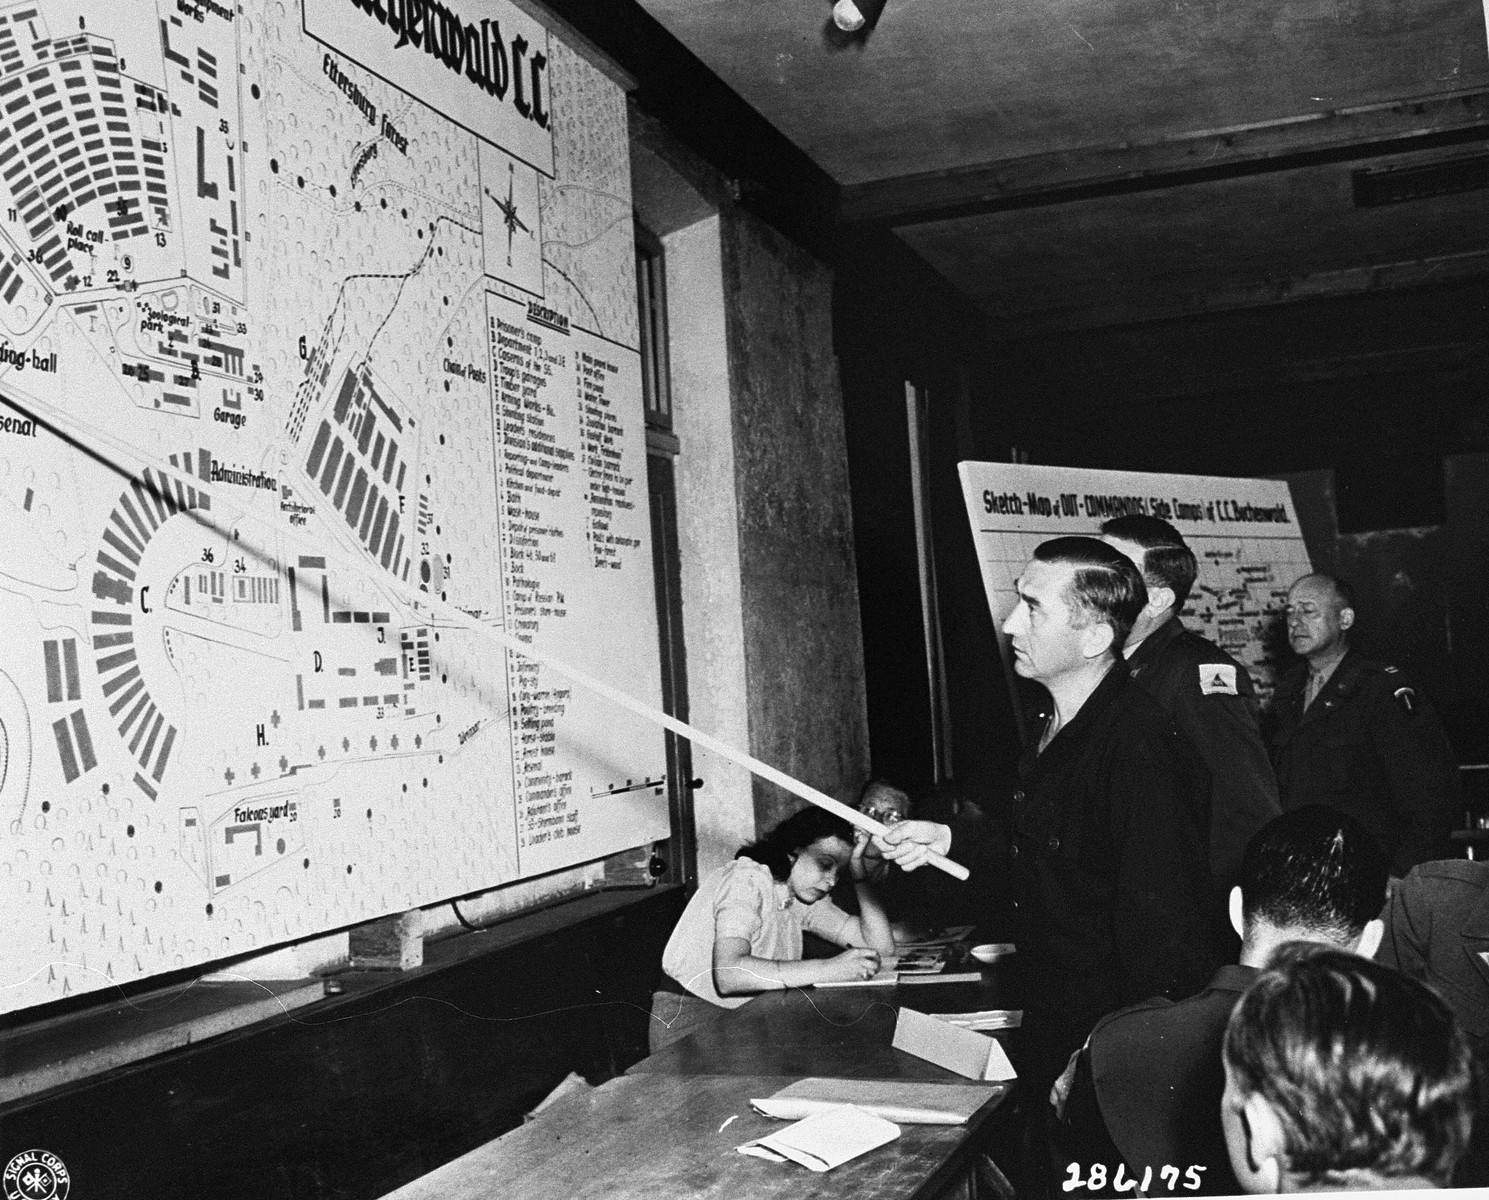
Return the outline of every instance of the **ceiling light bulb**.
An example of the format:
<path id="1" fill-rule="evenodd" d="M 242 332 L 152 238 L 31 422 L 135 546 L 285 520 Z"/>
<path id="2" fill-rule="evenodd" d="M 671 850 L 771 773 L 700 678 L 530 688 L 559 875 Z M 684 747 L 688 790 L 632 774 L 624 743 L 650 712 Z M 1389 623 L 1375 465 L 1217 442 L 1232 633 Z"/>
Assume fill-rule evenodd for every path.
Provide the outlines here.
<path id="1" fill-rule="evenodd" d="M 835 25 L 840 29 L 846 32 L 856 32 L 865 26 L 865 16 L 854 0 L 836 0 L 832 10 L 832 18 Z"/>

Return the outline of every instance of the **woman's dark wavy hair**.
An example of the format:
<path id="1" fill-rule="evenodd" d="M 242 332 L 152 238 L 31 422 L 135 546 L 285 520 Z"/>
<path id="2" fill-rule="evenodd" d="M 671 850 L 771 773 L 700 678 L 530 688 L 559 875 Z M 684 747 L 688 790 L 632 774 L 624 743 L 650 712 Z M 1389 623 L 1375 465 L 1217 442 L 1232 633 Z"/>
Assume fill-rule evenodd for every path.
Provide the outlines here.
<path id="1" fill-rule="evenodd" d="M 784 881 L 789 877 L 792 865 L 792 856 L 822 838 L 833 837 L 843 840 L 851 847 L 854 841 L 853 826 L 845 819 L 824 809 L 809 805 L 781 821 L 762 838 L 741 848 L 734 857 L 748 857 L 767 866 L 776 880 Z"/>
<path id="2" fill-rule="evenodd" d="M 1293 943 L 1279 950 L 1275 966 L 1259 975 L 1232 1013 L 1224 1041 L 1224 1056 L 1243 1094 L 1260 1094 L 1276 1113 L 1284 1132 L 1288 1172 L 1300 1176 L 1304 1186 L 1335 1182 L 1340 1174 L 1358 1169 L 1390 1177 L 1420 1176 L 1446 1186 L 1467 1147 L 1480 1088 L 1470 1050 L 1447 1005 L 1424 985 L 1380 964 L 1346 952 Z"/>

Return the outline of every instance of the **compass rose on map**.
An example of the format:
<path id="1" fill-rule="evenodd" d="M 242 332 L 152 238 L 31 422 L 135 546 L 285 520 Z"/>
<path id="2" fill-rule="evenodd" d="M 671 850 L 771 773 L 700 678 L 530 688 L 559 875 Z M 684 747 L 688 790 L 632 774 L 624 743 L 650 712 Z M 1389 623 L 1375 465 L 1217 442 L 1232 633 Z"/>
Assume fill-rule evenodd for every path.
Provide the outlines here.
<path id="1" fill-rule="evenodd" d="M 539 198 L 537 172 L 493 147 L 481 142 L 480 151 L 483 233 L 486 273 L 537 295 L 544 295 L 539 233 Z"/>
<path id="2" fill-rule="evenodd" d="M 512 249 L 514 234 L 520 229 L 531 237 L 533 232 L 520 218 L 518 208 L 514 201 L 515 169 L 509 162 L 508 167 L 509 176 L 507 196 L 505 201 L 492 194 L 489 188 L 484 189 L 487 195 L 496 205 L 502 214 L 504 225 L 507 231 L 507 250 L 506 265 L 512 268 Z"/>

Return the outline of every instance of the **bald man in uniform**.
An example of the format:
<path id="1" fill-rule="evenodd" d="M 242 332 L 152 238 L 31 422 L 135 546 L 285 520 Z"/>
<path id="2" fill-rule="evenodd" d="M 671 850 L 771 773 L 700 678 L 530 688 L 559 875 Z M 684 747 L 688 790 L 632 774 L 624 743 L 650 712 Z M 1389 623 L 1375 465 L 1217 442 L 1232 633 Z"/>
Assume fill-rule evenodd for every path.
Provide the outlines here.
<path id="1" fill-rule="evenodd" d="M 1439 720 L 1427 700 L 1398 668 L 1367 659 L 1348 643 L 1355 621 L 1355 598 L 1348 583 L 1327 575 L 1310 573 L 1292 584 L 1285 613 L 1289 643 L 1305 661 L 1280 680 L 1273 701 L 1274 730 L 1270 747 L 1284 811 L 1308 803 L 1324 803 L 1353 815 L 1380 843 L 1389 858 L 1392 876 L 1402 877 L 1417 863 L 1452 856 L 1449 833 L 1462 817 L 1463 801 L 1456 761 Z"/>

